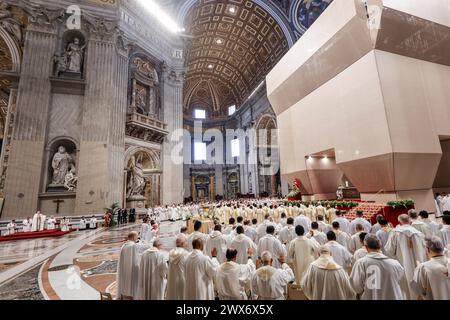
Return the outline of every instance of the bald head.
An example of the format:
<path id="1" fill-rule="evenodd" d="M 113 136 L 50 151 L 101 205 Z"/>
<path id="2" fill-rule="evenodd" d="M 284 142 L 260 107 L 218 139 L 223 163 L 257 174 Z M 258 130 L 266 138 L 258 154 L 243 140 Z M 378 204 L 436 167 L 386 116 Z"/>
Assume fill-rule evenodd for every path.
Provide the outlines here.
<path id="1" fill-rule="evenodd" d="M 129 233 L 127 239 L 130 241 L 134 241 L 135 243 L 138 239 L 138 232 L 134 231 L 133 231 Z"/>
<path id="2" fill-rule="evenodd" d="M 156 239 L 155 239 L 153 243 L 153 247 L 158 248 L 156 249 L 160 249 L 162 246 L 161 240 L 158 238 Z"/>
<path id="3" fill-rule="evenodd" d="M 331 253 L 330 247 L 326 245 L 322 246 L 321 246 L 319 250 L 319 254 L 322 256 L 323 255 L 330 255 Z"/>
<path id="4" fill-rule="evenodd" d="M 272 262 L 272 254 L 268 251 L 264 251 L 261 255 L 261 260 L 264 265 L 270 265 Z"/>
<path id="5" fill-rule="evenodd" d="M 179 248 L 186 248 L 187 246 L 187 237 L 183 234 L 179 234 L 176 239 L 176 247 Z"/>
<path id="6" fill-rule="evenodd" d="M 410 218 L 407 214 L 403 214 L 398 217 L 399 224 L 400 223 L 402 225 L 406 225 L 410 223 Z"/>

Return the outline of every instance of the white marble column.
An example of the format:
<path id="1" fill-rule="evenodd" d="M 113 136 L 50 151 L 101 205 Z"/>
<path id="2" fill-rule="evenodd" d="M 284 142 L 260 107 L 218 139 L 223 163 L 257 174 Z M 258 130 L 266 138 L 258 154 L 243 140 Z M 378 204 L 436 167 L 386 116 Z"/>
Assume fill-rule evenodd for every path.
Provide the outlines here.
<path id="1" fill-rule="evenodd" d="M 165 69 L 163 79 L 163 105 L 164 121 L 167 125 L 167 129 L 169 133 L 164 142 L 163 149 L 163 167 L 162 200 L 163 204 L 167 204 L 182 203 L 184 194 L 183 185 L 183 137 L 180 131 L 183 127 L 183 99 L 182 101 L 184 79 L 183 78 L 182 71 Z"/>

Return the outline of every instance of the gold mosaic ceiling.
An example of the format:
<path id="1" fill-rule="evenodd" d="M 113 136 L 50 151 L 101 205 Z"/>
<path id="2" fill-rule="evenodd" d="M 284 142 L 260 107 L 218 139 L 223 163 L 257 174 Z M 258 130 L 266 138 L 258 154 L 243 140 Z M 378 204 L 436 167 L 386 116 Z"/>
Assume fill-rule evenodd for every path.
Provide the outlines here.
<path id="1" fill-rule="evenodd" d="M 193 37 L 187 52 L 187 74 L 185 90 L 185 111 L 189 114 L 194 107 L 203 107 L 209 112 L 209 116 L 223 116 L 227 114 L 228 107 L 233 104 L 239 105 L 245 101 L 251 93 L 264 79 L 268 73 L 288 50 L 289 46 L 281 28 L 272 16 L 253 1 L 249 0 L 199 0 L 193 7 L 188 15 L 186 33 Z"/>

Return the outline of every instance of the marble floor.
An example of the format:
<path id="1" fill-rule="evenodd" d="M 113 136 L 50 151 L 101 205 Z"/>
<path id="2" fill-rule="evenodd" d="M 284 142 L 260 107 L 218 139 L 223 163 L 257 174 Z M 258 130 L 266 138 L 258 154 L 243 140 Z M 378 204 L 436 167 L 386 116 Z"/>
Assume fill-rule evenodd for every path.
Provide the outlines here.
<path id="1" fill-rule="evenodd" d="M 56 239 L 52 238 L 46 239 L 24 240 L 0 244 L 0 299 L 19 300 L 100 300 L 100 292 L 107 292 L 115 296 L 116 288 L 115 282 L 118 256 L 120 248 L 124 242 L 128 233 L 133 230 L 139 231 L 140 225 L 128 225 L 117 228 L 74 232 Z M 161 239 L 163 243 L 163 249 L 166 254 L 174 247 L 174 238 L 184 222 L 164 223 L 160 226 Z M 142 246 L 141 250 L 145 252 L 146 246 Z"/>

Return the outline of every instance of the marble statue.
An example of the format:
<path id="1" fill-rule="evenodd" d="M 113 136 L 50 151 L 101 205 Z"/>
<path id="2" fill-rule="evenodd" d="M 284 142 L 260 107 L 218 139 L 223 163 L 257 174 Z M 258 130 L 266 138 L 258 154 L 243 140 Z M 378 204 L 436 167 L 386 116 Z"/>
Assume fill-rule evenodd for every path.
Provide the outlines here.
<path id="1" fill-rule="evenodd" d="M 84 56 L 84 50 L 86 46 L 87 45 L 81 46 L 80 43 L 80 39 L 78 38 L 74 38 L 73 42 L 68 44 L 65 54 L 63 55 L 65 59 L 66 67 L 66 71 L 78 73 L 81 73 L 82 69 L 83 62 Z"/>
<path id="2" fill-rule="evenodd" d="M 22 32 L 21 23 L 18 21 L 14 19 L 12 13 L 7 9 L 9 9 L 9 5 L 5 2 L 2 1 L 0 4 L 0 26 L 4 28 L 8 33 L 15 37 L 18 41 L 20 44 L 22 41 Z"/>
<path id="3" fill-rule="evenodd" d="M 74 165 L 75 164 L 72 164 L 70 169 L 68 173 L 67 173 L 65 177 L 64 186 L 68 191 L 72 191 L 76 190 L 76 189 L 78 178 L 76 175 L 76 169 Z"/>
<path id="4" fill-rule="evenodd" d="M 65 146 L 60 146 L 54 156 L 52 162 L 53 173 L 52 184 L 50 185 L 57 186 L 64 186 L 66 180 L 66 176 L 73 165 L 73 160 L 71 155 L 67 153 Z"/>
<path id="5" fill-rule="evenodd" d="M 127 189 L 127 199 L 138 198 L 144 196 L 144 190 L 146 185 L 146 181 L 144 175 L 144 173 L 140 159 L 136 160 L 136 159 L 133 155 L 130 166 L 128 169 L 131 173 L 128 184 Z"/>

